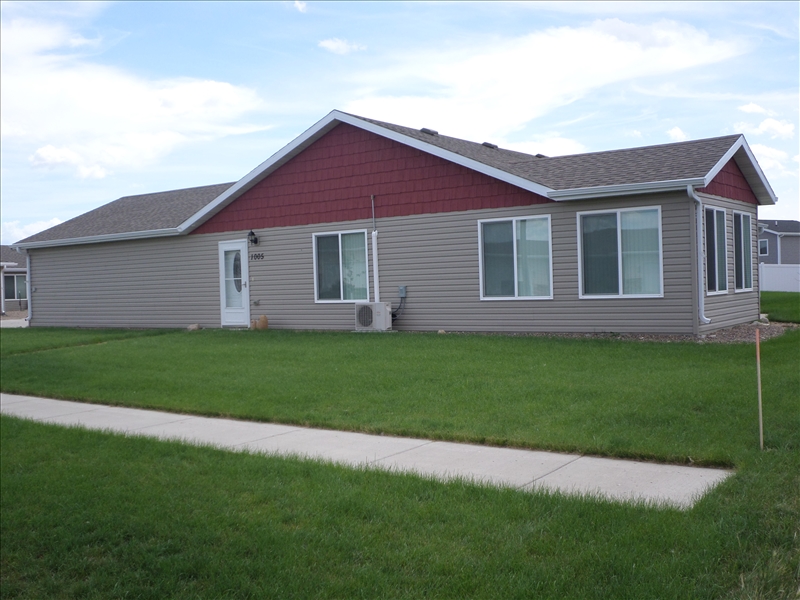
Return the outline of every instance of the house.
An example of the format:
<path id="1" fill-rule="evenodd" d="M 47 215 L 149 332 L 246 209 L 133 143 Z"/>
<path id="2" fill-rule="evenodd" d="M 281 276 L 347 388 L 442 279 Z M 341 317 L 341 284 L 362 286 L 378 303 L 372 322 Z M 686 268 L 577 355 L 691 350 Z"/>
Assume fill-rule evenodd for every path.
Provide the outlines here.
<path id="1" fill-rule="evenodd" d="M 356 302 L 390 302 L 397 315 L 393 328 L 404 330 L 535 332 L 653 332 L 697 334 L 759 318 L 756 209 L 777 200 L 743 136 L 735 135 L 662 145 L 556 157 L 535 156 L 442 135 L 433 130 L 409 128 L 333 111 L 237 182 L 122 198 L 17 243 L 30 259 L 31 326 L 126 327 L 244 327 L 262 314 L 277 328 L 354 330 Z M 75 264 L 89 266 L 78 279 L 68 267 Z"/>
<path id="2" fill-rule="evenodd" d="M 758 258 L 759 263 L 770 264 L 783 264 L 796 265 L 800 264 L 800 221 L 786 220 L 758 220 L 758 237 L 759 241 Z"/>
<path id="3" fill-rule="evenodd" d="M 16 251 L 8 245 L 1 245 L 0 250 L 0 282 L 2 286 L 0 297 L 2 304 L 0 312 L 25 310 L 27 306 L 27 260 L 25 255 Z"/>
<path id="4" fill-rule="evenodd" d="M 762 282 L 760 289 L 764 291 L 777 291 L 800 292 L 800 222 L 791 220 L 758 220 L 758 251 L 759 275 Z"/>

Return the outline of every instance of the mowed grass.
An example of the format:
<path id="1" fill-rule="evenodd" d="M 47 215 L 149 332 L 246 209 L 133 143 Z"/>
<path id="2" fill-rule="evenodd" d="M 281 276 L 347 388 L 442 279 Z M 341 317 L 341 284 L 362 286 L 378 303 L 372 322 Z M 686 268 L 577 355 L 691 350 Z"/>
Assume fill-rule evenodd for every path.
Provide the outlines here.
<path id="1" fill-rule="evenodd" d="M 395 334 L 391 335 L 278 331 L 225 331 L 175 332 L 20 354 L 15 351 L 34 330 L 6 330 L 3 335 L 7 353 L 2 362 L 2 391 L 165 410 L 342 429 L 685 463 L 734 466 L 758 443 L 755 347 L 751 344 L 649 343 L 600 339 L 586 340 L 477 335 Z M 761 345 L 766 447 L 799 449 L 800 330 Z"/>
<path id="2" fill-rule="evenodd" d="M 761 292 L 761 312 L 766 313 L 771 321 L 784 322 L 800 323 L 800 293 L 788 292 Z"/>
<path id="3" fill-rule="evenodd" d="M 479 487 L 456 482 L 444 484 L 406 475 L 348 469 L 319 463 L 248 455 L 38 424 L 6 417 L 0 418 L 0 598 L 508 598 L 645 599 L 794 598 L 797 591 L 800 453 L 783 450 L 749 453 L 738 472 L 687 512 Z"/>
<path id="4" fill-rule="evenodd" d="M 24 329 L 0 329 L 0 357 L 50 349 L 100 344 L 105 342 L 147 336 L 158 335 L 169 332 L 165 330 L 96 329 L 48 328 L 28 328 Z"/>

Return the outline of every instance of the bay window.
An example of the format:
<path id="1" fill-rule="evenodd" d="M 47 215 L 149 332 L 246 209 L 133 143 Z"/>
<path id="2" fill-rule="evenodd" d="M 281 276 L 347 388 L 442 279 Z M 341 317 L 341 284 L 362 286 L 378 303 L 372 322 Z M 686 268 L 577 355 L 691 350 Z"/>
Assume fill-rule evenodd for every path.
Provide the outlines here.
<path id="1" fill-rule="evenodd" d="M 751 216 L 746 213 L 742 213 L 734 212 L 733 216 L 734 222 L 734 261 L 735 271 L 734 275 L 736 291 L 747 291 L 752 290 L 752 245 Z"/>
<path id="2" fill-rule="evenodd" d="M 726 243 L 726 219 L 725 210 L 707 207 L 705 211 L 705 228 L 706 238 L 705 242 L 706 256 L 706 273 L 707 291 L 710 294 L 727 292 L 727 266 Z"/>

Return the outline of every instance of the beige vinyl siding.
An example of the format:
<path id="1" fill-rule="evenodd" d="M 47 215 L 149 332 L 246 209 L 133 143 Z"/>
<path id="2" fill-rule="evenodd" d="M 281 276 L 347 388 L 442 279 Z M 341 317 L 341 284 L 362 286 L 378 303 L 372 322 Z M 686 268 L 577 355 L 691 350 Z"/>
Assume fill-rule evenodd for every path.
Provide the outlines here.
<path id="1" fill-rule="evenodd" d="M 754 321 L 759 318 L 758 246 L 757 219 L 757 209 L 756 205 L 699 193 L 704 207 L 725 209 L 726 231 L 727 278 L 728 289 L 725 293 L 708 295 L 705 282 L 703 290 L 705 294 L 705 316 L 711 320 L 710 324 L 700 325 L 699 333 L 707 333 L 722 328 Z M 753 290 L 735 292 L 734 265 L 734 244 L 733 211 L 751 214 L 751 247 Z"/>
<path id="2" fill-rule="evenodd" d="M 537 332 L 643 332 L 692 333 L 696 331 L 696 302 L 692 293 L 696 274 L 693 267 L 694 205 L 685 194 L 662 194 L 589 201 L 565 202 L 501 209 L 444 213 L 377 219 L 381 299 L 398 308 L 398 286 L 408 286 L 407 309 L 393 327 L 402 330 L 428 331 Z M 184 327 L 195 322 L 205 327 L 220 327 L 218 241 L 245 238 L 246 231 L 32 250 L 33 326 L 56 325 L 87 327 Z M 616 298 L 578 299 L 577 211 L 639 207 L 659 206 L 662 212 L 663 298 Z M 361 221 L 255 230 L 261 242 L 249 252 L 265 255 L 263 260 L 249 260 L 251 319 L 266 315 L 272 328 L 353 330 L 354 304 L 314 302 L 313 233 L 365 229 L 372 232 L 372 220 Z M 551 214 L 553 260 L 553 299 L 480 300 L 478 220 Z M 370 301 L 373 297 L 371 237 L 368 233 Z"/>
<path id="3" fill-rule="evenodd" d="M 31 250 L 32 294 L 32 326 L 113 327 L 149 328 L 154 327 L 184 327 L 195 322 L 207 327 L 220 327 L 219 277 L 216 241 L 195 236 L 180 237 L 62 247 Z"/>
<path id="4" fill-rule="evenodd" d="M 398 307 L 398 286 L 408 286 L 406 311 L 393 327 L 401 330 L 590 332 L 600 331 L 692 333 L 696 311 L 692 298 L 692 207 L 686 195 L 663 195 L 585 202 L 568 202 L 522 207 L 378 219 L 381 300 Z M 662 215 L 664 298 L 578 299 L 577 211 L 636 206 L 661 206 Z M 265 313 L 274 328 L 315 329 L 353 329 L 354 305 L 314 303 L 312 233 L 365 228 L 371 232 L 371 220 L 353 222 L 259 230 L 259 251 L 265 253 L 265 261 L 250 261 L 252 299 L 260 303 L 251 308 L 251 319 Z M 551 214 L 553 242 L 553 300 L 480 300 L 478 220 L 530 216 Z M 370 299 L 374 299 L 370 247 Z"/>

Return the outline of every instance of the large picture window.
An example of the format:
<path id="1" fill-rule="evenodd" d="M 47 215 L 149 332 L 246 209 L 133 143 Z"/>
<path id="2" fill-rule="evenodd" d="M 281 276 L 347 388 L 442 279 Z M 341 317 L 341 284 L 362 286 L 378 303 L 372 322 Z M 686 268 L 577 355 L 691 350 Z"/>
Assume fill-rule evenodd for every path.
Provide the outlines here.
<path id="1" fill-rule="evenodd" d="M 751 218 L 750 214 L 734 212 L 733 216 L 734 220 L 734 246 L 735 286 L 735 291 L 747 291 L 752 290 L 752 245 Z"/>
<path id="2" fill-rule="evenodd" d="M 726 219 L 724 210 L 713 208 L 705 208 L 706 254 L 706 277 L 708 293 L 722 293 L 727 291 L 727 266 L 726 243 Z"/>
<path id="3" fill-rule="evenodd" d="M 479 231 L 481 258 L 481 299 L 552 299 L 551 238 L 549 214 L 545 216 L 486 221 L 479 222 Z"/>
<path id="4" fill-rule="evenodd" d="M 368 300 L 367 252 L 366 231 L 314 234 L 316 300 L 326 302 Z"/>
<path id="5" fill-rule="evenodd" d="M 662 264 L 660 207 L 578 213 L 582 297 L 614 297 L 625 296 L 658 297 L 662 295 Z"/>

